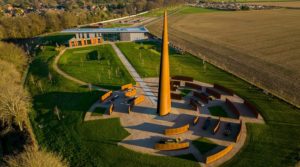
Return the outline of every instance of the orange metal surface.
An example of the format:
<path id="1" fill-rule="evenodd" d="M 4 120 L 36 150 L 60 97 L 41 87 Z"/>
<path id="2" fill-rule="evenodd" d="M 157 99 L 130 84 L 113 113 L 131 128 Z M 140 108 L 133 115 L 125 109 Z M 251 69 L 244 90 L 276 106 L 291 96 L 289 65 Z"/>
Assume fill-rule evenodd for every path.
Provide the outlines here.
<path id="1" fill-rule="evenodd" d="M 160 68 L 160 75 L 159 86 L 158 105 L 158 109 L 157 107 L 160 116 L 163 116 L 169 114 L 171 110 L 171 106 L 170 87 L 170 80 L 169 61 L 169 57 L 168 38 L 168 30 L 167 13 L 165 10 L 164 16 L 163 35 L 162 52 Z"/>

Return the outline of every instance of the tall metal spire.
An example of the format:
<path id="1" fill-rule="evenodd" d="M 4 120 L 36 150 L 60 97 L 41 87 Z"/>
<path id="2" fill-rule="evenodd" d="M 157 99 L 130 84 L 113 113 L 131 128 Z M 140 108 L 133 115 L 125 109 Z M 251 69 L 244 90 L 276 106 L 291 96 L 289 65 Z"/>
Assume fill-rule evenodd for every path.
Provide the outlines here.
<path id="1" fill-rule="evenodd" d="M 169 44 L 168 37 L 168 26 L 167 17 L 167 13 L 165 10 L 164 15 L 163 33 L 162 36 L 162 45 L 161 56 L 160 71 L 159 86 L 158 105 L 157 110 L 160 116 L 163 116 L 169 114 L 171 110 L 171 106 L 170 87 L 170 78 L 169 59 L 169 51 L 168 42 Z"/>

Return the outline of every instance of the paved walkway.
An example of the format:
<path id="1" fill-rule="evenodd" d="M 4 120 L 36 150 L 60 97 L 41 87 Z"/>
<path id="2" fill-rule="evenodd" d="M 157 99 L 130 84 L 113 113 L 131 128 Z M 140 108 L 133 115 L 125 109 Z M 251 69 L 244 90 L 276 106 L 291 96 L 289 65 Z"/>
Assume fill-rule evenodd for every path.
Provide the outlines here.
<path id="1" fill-rule="evenodd" d="M 115 44 L 116 43 L 111 43 L 111 44 L 117 55 L 120 59 L 121 61 L 129 72 L 133 78 L 138 84 L 142 89 L 144 92 L 145 96 L 147 96 L 149 98 L 153 105 L 157 106 L 157 98 L 153 93 L 151 90 L 140 76 L 134 68 L 129 62 L 122 52 L 120 50 Z"/>

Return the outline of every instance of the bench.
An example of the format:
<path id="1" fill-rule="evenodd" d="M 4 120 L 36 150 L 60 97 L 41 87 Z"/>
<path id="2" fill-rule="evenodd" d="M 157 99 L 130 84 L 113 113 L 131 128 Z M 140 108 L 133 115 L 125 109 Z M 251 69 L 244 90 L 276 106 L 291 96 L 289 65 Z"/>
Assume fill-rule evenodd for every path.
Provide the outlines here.
<path id="1" fill-rule="evenodd" d="M 136 98 L 134 100 L 133 104 L 136 105 L 142 103 L 145 99 L 146 98 L 142 95 L 141 95 Z"/>
<path id="2" fill-rule="evenodd" d="M 255 116 L 257 119 L 259 117 L 259 113 L 256 107 L 250 103 L 248 101 L 244 100 L 244 105 L 249 108 L 249 109 Z"/>
<path id="3" fill-rule="evenodd" d="M 239 140 L 241 136 L 242 126 L 242 121 L 241 119 L 240 123 L 237 136 L 236 135 L 235 139 L 236 144 Z"/>
<path id="4" fill-rule="evenodd" d="M 189 129 L 189 124 L 186 124 L 186 125 L 176 128 L 165 129 L 165 135 L 175 135 L 187 132 Z"/>
<path id="5" fill-rule="evenodd" d="M 222 91 L 232 96 L 234 95 L 233 91 L 227 88 L 217 84 L 214 84 L 214 88 Z"/>
<path id="6" fill-rule="evenodd" d="M 212 155 L 206 157 L 205 162 L 207 164 L 209 164 L 223 157 L 233 149 L 233 144 L 232 144 L 228 146 L 224 149 Z"/>
<path id="7" fill-rule="evenodd" d="M 219 99 L 221 98 L 221 94 L 218 92 L 210 88 L 206 88 L 206 92 L 209 94 L 210 94 L 216 98 Z"/>
<path id="8" fill-rule="evenodd" d="M 202 86 L 194 83 L 189 82 L 185 82 L 185 87 L 187 87 L 195 89 L 202 90 Z"/>
<path id="9" fill-rule="evenodd" d="M 123 85 L 121 86 L 121 90 L 124 90 L 133 88 L 133 86 L 130 82 L 130 84 Z"/>
<path id="10" fill-rule="evenodd" d="M 114 110 L 114 104 L 112 103 L 109 107 L 109 115 L 111 115 Z"/>
<path id="11" fill-rule="evenodd" d="M 193 77 L 183 76 L 175 76 L 171 77 L 172 80 L 176 80 L 187 81 L 193 82 L 194 78 L 193 80 Z"/>
<path id="12" fill-rule="evenodd" d="M 130 91 L 128 90 L 125 94 L 126 97 L 131 97 L 136 95 L 136 89 L 131 89 Z"/>
<path id="13" fill-rule="evenodd" d="M 110 91 L 101 96 L 100 101 L 103 102 L 107 99 L 112 95 L 112 91 Z"/>
<path id="14" fill-rule="evenodd" d="M 213 128 L 212 134 L 213 133 L 214 134 L 216 134 L 220 128 L 221 121 L 220 117 L 217 122 Z"/>
<path id="15" fill-rule="evenodd" d="M 240 116 L 240 113 L 236 106 L 228 99 L 226 97 L 226 99 L 225 103 L 229 106 L 230 110 L 236 115 L 239 120 Z"/>
<path id="16" fill-rule="evenodd" d="M 173 93 L 171 91 L 171 99 L 180 100 L 182 100 L 182 98 L 181 94 Z"/>
<path id="17" fill-rule="evenodd" d="M 184 142 L 182 143 L 171 143 L 161 144 L 159 143 L 155 144 L 154 148 L 157 150 L 175 150 L 189 148 L 189 144 L 188 142 Z"/>

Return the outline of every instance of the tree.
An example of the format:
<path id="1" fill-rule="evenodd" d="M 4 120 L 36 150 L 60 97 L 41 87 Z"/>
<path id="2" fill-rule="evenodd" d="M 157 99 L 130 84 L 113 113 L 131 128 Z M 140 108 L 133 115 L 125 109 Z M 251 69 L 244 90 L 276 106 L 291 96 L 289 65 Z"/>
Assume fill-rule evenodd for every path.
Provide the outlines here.
<path id="1" fill-rule="evenodd" d="M 18 71 L 21 72 L 24 70 L 28 62 L 28 59 L 24 50 L 15 45 L 11 43 L 8 43 L 0 42 L 0 51 L 1 49 L 0 56 L 0 60 L 6 61 L 15 65 Z"/>
<path id="2" fill-rule="evenodd" d="M 6 166 L 11 167 L 66 167 L 69 165 L 68 164 L 62 157 L 51 152 L 48 152 L 44 150 L 39 150 L 32 147 L 27 147 L 24 152 L 23 152 L 18 155 L 14 156 L 6 157 L 4 161 L 5 161 Z"/>
<path id="3" fill-rule="evenodd" d="M 11 125 L 14 123 L 19 126 L 19 130 L 23 131 L 24 126 L 28 123 L 28 110 L 30 106 L 30 99 L 28 93 L 25 91 L 20 82 L 20 75 L 14 67 L 14 66 L 6 62 L 2 61 L 0 61 L 0 75 L 1 77 L 6 80 L 1 80 L 0 85 L 1 94 L 0 95 L 0 118 L 2 119 L 3 123 L 8 123 L 6 124 Z"/>

